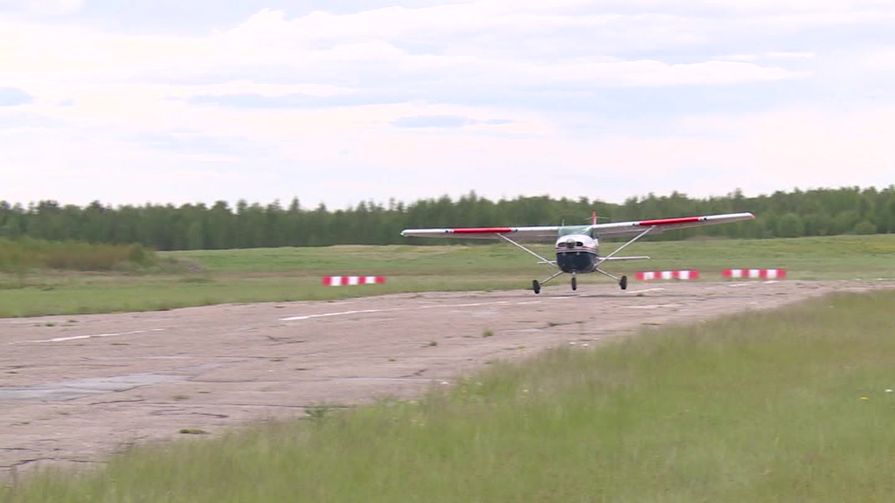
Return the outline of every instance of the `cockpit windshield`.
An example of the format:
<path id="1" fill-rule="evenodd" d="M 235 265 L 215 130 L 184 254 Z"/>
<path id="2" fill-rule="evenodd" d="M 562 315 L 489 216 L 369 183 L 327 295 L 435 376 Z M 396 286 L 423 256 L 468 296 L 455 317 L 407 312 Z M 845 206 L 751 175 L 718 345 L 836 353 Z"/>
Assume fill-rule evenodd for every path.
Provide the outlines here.
<path id="1" fill-rule="evenodd" d="M 579 234 L 588 235 L 590 231 L 590 226 L 562 226 L 559 231 L 559 236 L 566 236 L 574 234 Z"/>

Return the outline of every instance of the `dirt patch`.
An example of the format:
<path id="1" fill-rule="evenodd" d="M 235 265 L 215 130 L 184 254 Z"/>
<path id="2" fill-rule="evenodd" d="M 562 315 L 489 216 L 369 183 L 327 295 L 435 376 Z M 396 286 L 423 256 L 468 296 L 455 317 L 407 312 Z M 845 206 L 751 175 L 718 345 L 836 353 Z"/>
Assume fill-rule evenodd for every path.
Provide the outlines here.
<path id="1" fill-rule="evenodd" d="M 604 285 L 587 285 L 573 296 L 563 287 L 548 288 L 538 297 L 527 291 L 407 294 L 326 302 L 301 302 L 211 306 L 162 312 L 50 317 L 0 320 L 0 479 L 20 469 L 44 465 L 97 465 L 111 454 L 136 443 L 183 437 L 183 432 L 220 433 L 232 427 L 253 421 L 302 416 L 323 406 L 350 406 L 386 396 L 404 398 L 420 394 L 431 386 L 449 384 L 459 376 L 495 360 L 520 358 L 552 346 L 574 344 L 589 347 L 605 339 L 631 333 L 642 327 L 699 320 L 733 312 L 769 308 L 835 291 L 861 291 L 873 288 L 892 287 L 892 283 L 832 282 L 766 282 L 762 283 L 687 283 L 636 285 L 625 293 Z"/>

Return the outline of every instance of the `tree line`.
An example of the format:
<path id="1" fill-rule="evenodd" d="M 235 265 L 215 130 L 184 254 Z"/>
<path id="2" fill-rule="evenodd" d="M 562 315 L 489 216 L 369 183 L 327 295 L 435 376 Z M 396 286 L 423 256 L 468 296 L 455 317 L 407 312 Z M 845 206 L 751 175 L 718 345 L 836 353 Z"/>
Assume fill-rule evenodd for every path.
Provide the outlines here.
<path id="1" fill-rule="evenodd" d="M 264 205 L 239 201 L 234 207 L 222 200 L 211 205 L 201 204 L 168 205 L 156 204 L 109 206 L 97 201 L 86 206 L 62 205 L 55 201 L 42 201 L 25 206 L 0 200 L 0 237 L 83 241 L 93 243 L 125 244 L 138 243 L 158 250 L 219 249 L 288 246 L 318 246 L 342 244 L 397 244 L 410 242 L 399 235 L 402 228 L 508 225 L 576 225 L 588 223 L 592 209 L 597 211 L 602 221 L 619 221 L 731 212 L 753 211 L 758 217 L 755 221 L 661 234 L 653 239 L 678 239 L 694 235 L 704 235 L 737 238 L 761 238 L 886 233 L 895 232 L 895 184 L 883 189 L 852 187 L 783 192 L 747 197 L 739 189 L 723 197 L 693 198 L 677 192 L 664 196 L 650 195 L 630 198 L 619 205 L 585 197 L 578 198 L 522 197 L 493 201 L 472 192 L 455 200 L 446 196 L 406 204 L 392 200 L 385 204 L 366 200 L 349 209 L 330 210 L 323 203 L 315 208 L 304 208 L 296 198 L 285 207 L 277 201 Z"/>

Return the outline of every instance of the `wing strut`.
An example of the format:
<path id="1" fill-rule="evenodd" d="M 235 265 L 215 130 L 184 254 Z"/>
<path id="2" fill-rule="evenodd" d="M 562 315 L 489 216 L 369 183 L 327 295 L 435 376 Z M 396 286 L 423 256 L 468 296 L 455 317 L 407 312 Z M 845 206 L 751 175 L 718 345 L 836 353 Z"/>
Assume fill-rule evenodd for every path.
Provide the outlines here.
<path id="1" fill-rule="evenodd" d="M 600 260 L 597 264 L 597 266 L 610 259 L 617 254 L 627 247 L 654 230 L 657 226 L 651 226 L 606 256 L 600 258 Z"/>
<path id="2" fill-rule="evenodd" d="M 540 255 L 528 248 L 520 244 L 509 238 L 503 234 L 497 234 L 497 236 L 515 246 L 534 256 L 539 259 L 541 264 L 555 265 L 556 261 L 552 261 Z"/>
<path id="3" fill-rule="evenodd" d="M 649 227 L 621 246 L 606 256 L 601 258 L 596 264 L 594 271 L 595 272 L 602 274 L 618 281 L 619 285 L 622 290 L 626 290 L 628 285 L 627 276 L 617 277 L 601 269 L 600 267 L 605 261 L 612 260 L 614 256 L 633 243 L 645 236 L 657 227 L 654 225 Z"/>

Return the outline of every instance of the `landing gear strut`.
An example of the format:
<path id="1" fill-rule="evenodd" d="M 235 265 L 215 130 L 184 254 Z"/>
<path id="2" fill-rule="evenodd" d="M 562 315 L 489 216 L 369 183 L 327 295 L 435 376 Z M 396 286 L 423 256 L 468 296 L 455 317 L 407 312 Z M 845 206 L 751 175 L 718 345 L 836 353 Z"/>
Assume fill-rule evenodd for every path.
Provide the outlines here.
<path id="1" fill-rule="evenodd" d="M 617 277 L 598 268 L 594 271 L 601 274 L 602 274 L 615 280 L 619 283 L 618 284 L 622 290 L 626 290 L 628 285 L 628 279 L 626 275 L 622 275 L 621 277 Z"/>
<path id="2" fill-rule="evenodd" d="M 532 289 L 535 294 L 539 294 L 541 289 L 541 285 L 545 284 L 554 279 L 563 273 L 563 271 L 559 271 L 547 278 L 541 282 L 537 280 L 532 280 Z"/>

